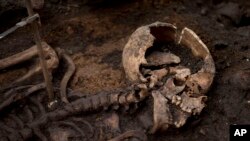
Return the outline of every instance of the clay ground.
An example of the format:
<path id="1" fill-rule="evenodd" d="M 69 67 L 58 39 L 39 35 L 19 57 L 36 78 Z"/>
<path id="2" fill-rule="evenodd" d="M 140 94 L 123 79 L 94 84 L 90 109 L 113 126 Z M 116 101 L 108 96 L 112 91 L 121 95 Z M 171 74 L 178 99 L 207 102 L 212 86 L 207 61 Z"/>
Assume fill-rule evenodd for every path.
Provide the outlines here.
<path id="1" fill-rule="evenodd" d="M 91 94 L 102 91 L 106 91 L 128 86 L 121 62 L 123 48 L 132 32 L 140 26 L 152 23 L 156 21 L 167 22 L 171 23 L 180 28 L 188 27 L 197 33 L 208 47 L 214 59 L 216 67 L 216 73 L 213 85 L 208 94 L 207 106 L 200 115 L 190 119 L 185 126 L 179 129 L 174 129 L 155 135 L 149 135 L 149 141 L 197 141 L 201 140 L 208 141 L 225 141 L 229 140 L 229 124 L 250 124 L 250 111 L 249 74 L 245 76 L 235 75 L 250 69 L 250 1 L 238 1 L 239 6 L 240 12 L 230 8 L 228 9 L 227 2 L 211 1 L 201 1 L 197 0 L 191 1 L 167 1 L 163 4 L 148 5 L 150 6 L 143 5 L 142 1 L 130 1 L 95 3 L 84 4 L 80 1 L 69 1 L 67 2 L 63 1 L 59 4 L 50 3 L 45 5 L 44 9 L 38 11 L 41 17 L 42 27 L 41 31 L 43 40 L 54 48 L 59 47 L 68 51 L 71 55 L 76 65 L 77 69 L 74 77 L 70 82 L 70 89 L 84 93 Z M 30 47 L 34 44 L 29 28 L 23 28 L 4 39 L 0 41 L 0 57 L 1 59 L 14 54 Z M 17 9 L 19 10 L 7 11 L 0 16 L 0 32 L 4 31 L 26 16 L 25 9 Z M 21 76 L 28 70 L 28 64 L 23 64 L 16 67 L 0 71 L 0 86 L 7 85 L 15 79 Z M 120 124 L 121 131 L 132 129 L 136 121 L 133 116 L 125 115 Z M 224 8 L 227 10 L 228 15 L 218 11 Z M 60 76 L 55 73 L 55 84 Z"/>

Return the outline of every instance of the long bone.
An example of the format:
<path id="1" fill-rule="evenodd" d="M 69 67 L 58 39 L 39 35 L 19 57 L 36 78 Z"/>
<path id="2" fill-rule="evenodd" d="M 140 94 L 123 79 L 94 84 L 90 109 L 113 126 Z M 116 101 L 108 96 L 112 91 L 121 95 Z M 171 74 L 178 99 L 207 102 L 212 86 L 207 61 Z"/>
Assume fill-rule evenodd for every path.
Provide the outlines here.
<path id="1" fill-rule="evenodd" d="M 67 71 L 66 72 L 64 76 L 61 81 L 60 86 L 60 88 L 61 100 L 66 103 L 69 103 L 68 98 L 67 100 L 66 90 L 68 82 L 72 76 L 75 72 L 76 68 L 74 63 L 72 59 L 71 60 L 70 56 L 65 53 L 65 51 L 59 48 L 56 49 L 56 50 L 58 54 L 59 57 L 64 59 L 68 65 Z"/>
<path id="2" fill-rule="evenodd" d="M 29 60 L 38 55 L 38 51 L 37 50 L 36 45 L 35 45 L 30 48 L 22 52 L 16 54 L 12 56 L 0 60 L 0 69 L 4 69 L 6 68 L 17 64 Z M 42 41 L 42 46 L 44 51 L 47 64 L 49 72 L 50 72 L 58 66 L 59 62 L 59 60 L 56 53 L 47 43 L 43 42 Z M 12 83 L 12 85 L 23 81 L 29 78 L 35 74 L 43 72 L 40 65 L 39 65 L 38 61 L 35 66 L 31 69 L 23 76 Z"/>
<path id="3" fill-rule="evenodd" d="M 62 101 L 67 102 L 66 91 L 67 84 L 69 80 L 73 74 L 75 70 L 75 66 L 71 58 L 61 49 L 57 49 L 57 52 L 57 53 L 51 48 L 47 43 L 43 42 L 42 41 L 42 46 L 45 54 L 48 70 L 51 74 L 54 69 L 58 67 L 59 62 L 59 58 L 58 59 L 57 54 L 58 53 L 60 56 L 60 58 L 64 58 L 68 65 L 68 69 L 65 74 L 61 82 L 60 87 L 60 92 Z M 24 51 L 14 55 L 1 60 L 0 61 L 0 68 L 6 68 L 11 66 L 28 60 L 33 58 L 37 55 L 37 51 L 36 46 L 34 46 Z M 29 95 L 33 93 L 33 90 L 29 92 L 29 89 L 33 89 L 34 88 L 29 88 L 30 86 L 19 86 L 19 87 L 12 89 L 11 89 L 5 93 L 5 97 L 7 98 L 4 102 L 0 104 L 0 110 L 4 108 L 14 102 L 28 96 Z M 0 91 L 4 91 L 7 89 L 15 87 L 18 83 L 22 82 L 28 79 L 34 75 L 42 72 L 42 69 L 39 62 L 35 62 L 37 63 L 23 76 L 19 78 L 13 82 L 7 87 L 4 88 Z M 21 94 L 19 94 L 23 96 L 18 96 L 20 95 L 15 92 L 20 89 L 24 89 L 26 87 L 28 88 L 27 93 Z M 41 89 L 45 87 L 43 84 L 41 88 L 40 87 L 39 85 L 33 87 L 36 89 L 37 88 Z"/>

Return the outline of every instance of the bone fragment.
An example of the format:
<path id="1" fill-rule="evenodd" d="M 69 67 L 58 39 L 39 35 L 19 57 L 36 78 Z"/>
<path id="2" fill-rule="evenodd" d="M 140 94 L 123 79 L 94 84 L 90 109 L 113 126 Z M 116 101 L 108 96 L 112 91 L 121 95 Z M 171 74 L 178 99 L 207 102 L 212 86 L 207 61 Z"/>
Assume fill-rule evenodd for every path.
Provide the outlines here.
<path id="1" fill-rule="evenodd" d="M 41 84 L 38 84 L 34 86 L 33 86 L 26 90 L 26 92 L 22 93 L 15 93 L 10 96 L 10 97 L 3 101 L 0 105 L 0 111 L 11 104 L 28 96 L 33 93 L 37 91 L 45 88 L 45 84 L 43 83 L 39 83 Z"/>
<path id="2" fill-rule="evenodd" d="M 176 64 L 180 63 L 181 59 L 177 56 L 169 52 L 162 52 L 156 51 L 154 52 L 153 52 L 147 57 L 146 58 L 149 66 L 157 66 L 161 65 Z"/>
<path id="3" fill-rule="evenodd" d="M 75 72 L 76 68 L 74 63 L 70 56 L 66 54 L 64 50 L 57 48 L 57 51 L 60 57 L 62 57 L 66 62 L 68 66 L 67 70 L 62 80 L 61 79 L 60 88 L 61 100 L 66 103 L 69 103 L 67 96 L 67 92 L 66 91 L 68 82 Z"/>
<path id="4" fill-rule="evenodd" d="M 153 91 L 152 94 L 154 100 L 153 113 L 153 119 L 154 121 L 152 129 L 150 131 L 151 135 L 152 134 L 159 130 L 166 130 L 169 126 L 169 125 L 172 121 L 172 115 L 171 115 L 168 103 L 168 101 L 164 96 L 163 97 L 159 91 Z"/>
<path id="5" fill-rule="evenodd" d="M 205 102 L 207 98 L 206 96 L 201 96 L 196 98 L 190 97 L 184 92 L 181 96 L 182 100 L 181 105 L 180 103 L 180 108 L 184 111 L 190 113 L 192 113 L 194 115 L 199 114 L 205 106 L 205 105 L 204 101 Z"/>

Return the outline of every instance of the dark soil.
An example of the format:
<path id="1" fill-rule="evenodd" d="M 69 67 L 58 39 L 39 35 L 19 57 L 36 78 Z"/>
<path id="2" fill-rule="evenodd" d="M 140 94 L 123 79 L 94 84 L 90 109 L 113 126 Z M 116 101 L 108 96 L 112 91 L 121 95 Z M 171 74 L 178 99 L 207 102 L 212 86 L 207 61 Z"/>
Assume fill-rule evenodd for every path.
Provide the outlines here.
<path id="1" fill-rule="evenodd" d="M 60 3 L 55 3 L 48 2 L 43 9 L 38 11 L 41 17 L 41 28 L 42 38 L 50 45 L 54 48 L 59 47 L 68 51 L 71 55 L 76 65 L 77 69 L 74 77 L 70 82 L 70 89 L 81 92 L 91 94 L 102 91 L 108 91 L 127 86 L 127 80 L 121 64 L 122 51 L 129 37 L 138 27 L 158 21 L 171 23 L 175 25 L 180 29 L 187 27 L 196 32 L 202 40 L 208 47 L 214 59 L 216 67 L 216 73 L 213 85 L 207 95 L 208 97 L 207 106 L 199 116 L 190 118 L 185 126 L 179 129 L 171 129 L 165 132 L 154 135 L 149 135 L 149 141 L 198 141 L 202 140 L 207 141 L 225 141 L 229 140 L 229 125 L 234 124 L 250 124 L 250 92 L 249 85 L 250 78 L 249 74 L 250 64 L 250 1 L 246 0 L 231 0 L 232 5 L 228 6 L 229 1 L 217 0 L 195 0 L 191 1 L 187 0 L 176 1 L 172 0 L 165 0 L 164 4 L 160 4 L 156 0 L 153 5 L 150 1 L 146 4 L 141 1 L 124 1 L 114 2 L 110 0 L 104 1 L 83 2 L 79 0 L 68 0 L 67 2 L 62 0 Z M 4 39 L 0 41 L 0 59 L 4 58 L 26 49 L 35 44 L 29 28 L 25 27 L 8 36 Z M 140 105 L 139 111 L 132 114 L 125 114 L 119 111 L 121 133 L 130 129 L 144 129 L 138 120 L 148 114 L 145 109 L 147 104 Z M 27 15 L 25 9 L 21 8 L 20 9 L 3 12 L 0 16 L 0 32 L 4 31 L 19 21 Z M 10 69 L 0 71 L 0 86 L 7 85 L 27 72 L 28 64 L 23 64 L 23 66 L 13 67 Z M 87 120 L 97 128 L 103 124 L 98 124 L 106 114 L 112 113 L 112 109 L 110 112 L 99 112 L 88 115 L 83 114 L 76 116 Z M 30 102 L 25 100 L 11 107 L 7 112 L 1 113 L 1 121 L 8 123 L 8 111 L 15 113 L 21 117 L 21 110 Z M 118 132 L 112 132 L 106 136 L 118 135 Z M 184 50 L 177 50 L 180 54 Z M 45 91 L 39 94 L 45 94 Z"/>

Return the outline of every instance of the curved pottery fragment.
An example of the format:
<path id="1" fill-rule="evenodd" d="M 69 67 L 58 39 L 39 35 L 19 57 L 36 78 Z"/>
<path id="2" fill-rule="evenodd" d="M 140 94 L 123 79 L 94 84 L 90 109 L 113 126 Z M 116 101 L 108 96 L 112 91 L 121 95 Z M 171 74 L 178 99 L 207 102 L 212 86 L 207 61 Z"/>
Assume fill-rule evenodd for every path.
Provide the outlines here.
<path id="1" fill-rule="evenodd" d="M 207 47 L 195 33 L 190 29 L 185 27 L 179 34 L 177 31 L 177 27 L 169 23 L 155 22 L 155 23 L 138 28 L 131 36 L 124 49 L 122 59 L 124 69 L 128 79 L 132 82 L 139 83 L 143 83 L 147 84 L 148 88 L 154 88 L 152 94 L 154 105 L 153 115 L 154 125 L 150 132 L 153 133 L 159 130 L 165 129 L 172 125 L 177 128 L 183 126 L 189 116 L 199 114 L 205 106 L 205 102 L 207 98 L 205 94 L 209 89 L 213 81 L 215 71 L 215 67 L 213 59 Z M 187 53 L 195 59 L 186 58 Z M 165 45 L 159 47 L 159 43 Z M 183 52 L 188 49 L 188 53 Z M 193 62 L 195 60 L 199 60 L 197 62 Z M 191 62 L 185 63 L 190 60 Z"/>

